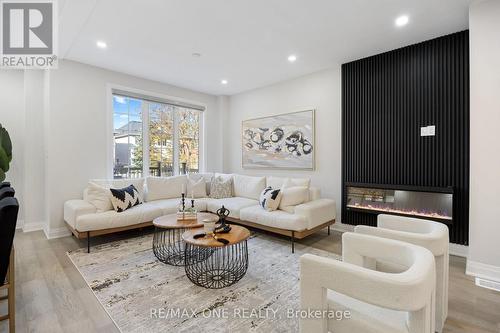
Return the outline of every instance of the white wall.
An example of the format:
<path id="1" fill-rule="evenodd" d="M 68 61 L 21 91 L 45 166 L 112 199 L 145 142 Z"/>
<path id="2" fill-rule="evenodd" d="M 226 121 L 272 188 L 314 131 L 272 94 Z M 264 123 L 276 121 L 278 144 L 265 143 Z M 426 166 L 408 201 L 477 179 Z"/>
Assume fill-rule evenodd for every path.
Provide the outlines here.
<path id="1" fill-rule="evenodd" d="M 470 99 L 471 103 L 470 118 L 470 232 L 469 258 L 467 267 L 468 273 L 482 276 L 500 281 L 500 205 L 498 205 L 500 184 L 500 1 L 495 0 L 472 3 L 470 10 Z"/>
<path id="2" fill-rule="evenodd" d="M 46 196 L 45 193 L 45 148 L 44 139 L 45 135 L 44 116 L 44 71 L 40 70 L 26 70 L 24 73 L 24 100 L 25 126 L 23 130 L 23 135 L 25 139 L 24 160 L 24 172 L 25 190 L 22 204 L 25 210 L 23 231 L 38 230 L 43 227 L 45 219 Z"/>
<path id="3" fill-rule="evenodd" d="M 24 176 L 24 166 L 25 124 L 24 99 L 24 86 L 23 71 L 19 70 L 0 70 L 0 122 L 8 131 L 10 135 L 13 147 L 13 158 L 10 164 L 10 168 L 6 175 L 6 181 L 10 181 L 16 192 L 16 196 L 20 203 L 20 211 L 18 215 L 18 220 L 24 221 L 24 207 L 22 204 L 25 183 Z"/>
<path id="4" fill-rule="evenodd" d="M 108 114 L 107 85 L 113 84 L 165 95 L 183 98 L 201 103 L 207 106 L 205 113 L 205 156 L 209 157 L 206 162 L 207 170 L 215 171 L 222 169 L 219 116 L 216 97 L 172 86 L 70 61 L 59 61 L 59 68 L 49 72 L 48 84 L 49 94 L 47 122 L 47 172 L 46 187 L 48 195 L 48 218 L 50 222 L 46 231 L 49 237 L 57 237 L 67 232 L 63 219 L 63 203 L 68 199 L 81 198 L 83 189 L 91 178 L 106 178 L 109 174 L 108 151 L 110 118 Z"/>
<path id="5" fill-rule="evenodd" d="M 255 175 L 288 175 L 300 177 L 311 177 L 313 186 L 321 188 L 323 196 L 335 199 L 337 203 L 337 221 L 340 221 L 341 185 L 341 102 L 340 98 L 341 86 L 341 75 L 340 66 L 337 67 L 270 86 L 231 96 L 229 100 L 229 109 L 226 113 L 224 123 L 224 171 Z M 282 171 L 242 169 L 241 162 L 241 122 L 246 119 L 310 109 L 316 109 L 316 138 L 315 143 L 316 171 Z"/>

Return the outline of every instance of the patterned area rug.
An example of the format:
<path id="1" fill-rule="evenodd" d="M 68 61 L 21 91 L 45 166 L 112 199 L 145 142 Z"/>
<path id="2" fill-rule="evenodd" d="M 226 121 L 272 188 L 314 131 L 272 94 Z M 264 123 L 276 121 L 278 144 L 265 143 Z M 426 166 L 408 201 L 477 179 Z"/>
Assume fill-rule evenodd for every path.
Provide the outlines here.
<path id="1" fill-rule="evenodd" d="M 212 290 L 194 285 L 185 275 L 184 268 L 166 265 L 158 261 L 151 250 L 152 235 L 148 235 L 109 243 L 93 247 L 90 254 L 86 254 L 86 248 L 67 253 L 121 332 L 298 332 L 298 319 L 290 315 L 291 311 L 299 309 L 299 258 L 304 252 L 339 259 L 339 255 L 298 245 L 295 254 L 290 253 L 290 245 L 286 240 L 263 234 L 255 234 L 248 240 L 249 254 L 249 267 L 245 276 L 235 285 L 217 290 Z"/>

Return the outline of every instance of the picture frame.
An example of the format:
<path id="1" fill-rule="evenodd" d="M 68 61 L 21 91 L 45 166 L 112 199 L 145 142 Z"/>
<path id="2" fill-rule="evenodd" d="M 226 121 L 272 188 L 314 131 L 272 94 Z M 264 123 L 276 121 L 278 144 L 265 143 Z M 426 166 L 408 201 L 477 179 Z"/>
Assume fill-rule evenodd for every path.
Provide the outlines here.
<path id="1" fill-rule="evenodd" d="M 315 170 L 315 109 L 307 109 L 305 110 L 292 112 L 244 120 L 242 122 L 241 132 L 242 168 L 247 169 L 273 169 L 296 170 Z"/>

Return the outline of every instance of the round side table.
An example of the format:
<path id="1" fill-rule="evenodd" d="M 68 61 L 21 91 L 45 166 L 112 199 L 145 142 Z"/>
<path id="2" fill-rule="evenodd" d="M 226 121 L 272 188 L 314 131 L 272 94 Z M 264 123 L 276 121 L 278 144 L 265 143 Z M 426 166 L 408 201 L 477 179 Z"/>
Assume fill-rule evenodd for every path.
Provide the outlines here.
<path id="1" fill-rule="evenodd" d="M 217 215 L 209 213 L 198 213 L 197 220 L 177 220 L 177 214 L 172 214 L 159 217 L 153 220 L 153 224 L 155 228 L 152 247 L 155 255 L 161 262 L 176 266 L 185 266 L 185 255 L 192 255 L 200 259 L 209 255 L 205 249 L 202 253 L 191 253 L 191 251 L 185 252 L 185 245 L 182 239 L 182 234 L 187 230 L 197 230 L 197 233 L 202 232 L 201 226 L 203 227 L 202 221 L 205 219 L 218 219 Z"/>
<path id="2" fill-rule="evenodd" d="M 186 253 L 197 252 L 210 249 L 212 254 L 206 258 L 202 258 L 194 256 L 186 256 L 186 262 L 185 269 L 187 277 L 195 284 L 210 289 L 220 289 L 234 284 L 240 280 L 246 273 L 248 266 L 248 253 L 247 240 L 250 236 L 249 230 L 243 227 L 235 225 L 231 225 L 231 232 L 223 234 L 217 234 L 217 237 L 226 239 L 229 243 L 225 245 L 210 236 L 194 239 L 195 235 L 204 232 L 200 229 L 194 229 L 185 231 L 182 236 L 186 244 Z"/>

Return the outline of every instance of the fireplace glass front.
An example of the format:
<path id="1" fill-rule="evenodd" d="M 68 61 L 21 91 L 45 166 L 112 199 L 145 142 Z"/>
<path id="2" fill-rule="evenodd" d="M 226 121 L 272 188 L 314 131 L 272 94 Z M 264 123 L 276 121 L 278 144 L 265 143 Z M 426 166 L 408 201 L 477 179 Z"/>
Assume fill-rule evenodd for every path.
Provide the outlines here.
<path id="1" fill-rule="evenodd" d="M 452 219 L 453 203 L 453 196 L 452 191 L 446 193 L 442 191 L 436 192 L 431 192 L 408 190 L 347 186 L 347 209 L 376 214 L 384 213 L 421 218 L 426 218 L 441 221 L 447 223 L 451 223 Z"/>

